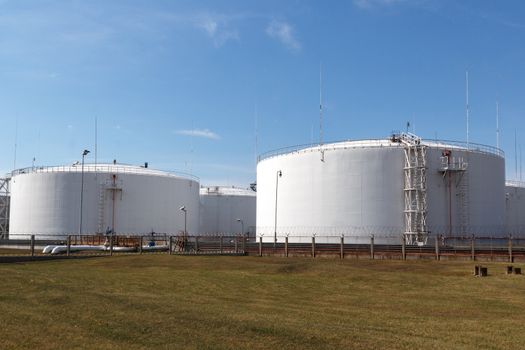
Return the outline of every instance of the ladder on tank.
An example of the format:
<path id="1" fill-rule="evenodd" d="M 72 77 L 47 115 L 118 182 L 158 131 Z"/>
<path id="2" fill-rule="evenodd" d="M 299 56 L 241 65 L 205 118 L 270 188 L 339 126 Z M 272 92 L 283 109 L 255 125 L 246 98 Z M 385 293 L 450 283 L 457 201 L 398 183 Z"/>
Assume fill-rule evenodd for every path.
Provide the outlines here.
<path id="1" fill-rule="evenodd" d="M 100 183 L 99 191 L 98 212 L 98 229 L 97 233 L 100 234 L 105 232 L 104 224 L 105 212 L 105 204 L 106 190 L 106 186 L 104 183 Z"/>
<path id="2" fill-rule="evenodd" d="M 427 242 L 428 234 L 426 221 L 427 217 L 427 209 L 426 164 L 426 146 L 421 144 L 421 138 L 411 133 L 400 133 L 396 139 L 404 145 L 404 220 L 405 226 L 404 239 L 407 245 L 425 245 Z"/>

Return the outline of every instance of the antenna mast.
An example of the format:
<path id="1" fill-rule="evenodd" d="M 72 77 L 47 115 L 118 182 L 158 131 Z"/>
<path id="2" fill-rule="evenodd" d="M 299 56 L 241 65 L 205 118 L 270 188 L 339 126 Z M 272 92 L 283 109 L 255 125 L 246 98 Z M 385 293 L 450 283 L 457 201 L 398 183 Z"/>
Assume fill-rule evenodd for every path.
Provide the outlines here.
<path id="1" fill-rule="evenodd" d="M 518 178 L 518 162 L 517 145 L 517 129 L 515 129 L 515 175 L 516 181 Z"/>
<path id="2" fill-rule="evenodd" d="M 467 149 L 469 149 L 469 114 L 470 110 L 469 103 L 469 83 L 468 70 L 466 70 L 466 133 L 467 145 Z"/>
<path id="3" fill-rule="evenodd" d="M 17 116 L 15 127 L 15 134 L 14 151 L 13 169 L 14 170 L 16 170 L 17 152 L 17 148 L 18 132 L 18 118 Z"/>
<path id="4" fill-rule="evenodd" d="M 98 152 L 97 154 L 98 148 L 98 125 L 97 116 L 95 116 L 95 144 L 94 151 L 95 169 L 97 165 L 97 158 Z M 96 174 L 97 174 L 96 170 L 95 173 Z"/>
<path id="5" fill-rule="evenodd" d="M 499 143 L 500 132 L 499 125 L 499 101 L 496 101 L 496 139 L 497 143 L 496 146 L 498 149 L 500 148 Z"/>
<path id="6" fill-rule="evenodd" d="M 322 125 L 323 119 L 322 100 L 322 66 L 320 62 L 320 68 L 319 83 L 320 89 L 319 93 L 320 103 L 320 107 L 319 111 L 320 115 L 320 132 L 319 143 L 321 147 L 323 144 L 323 132 Z"/>

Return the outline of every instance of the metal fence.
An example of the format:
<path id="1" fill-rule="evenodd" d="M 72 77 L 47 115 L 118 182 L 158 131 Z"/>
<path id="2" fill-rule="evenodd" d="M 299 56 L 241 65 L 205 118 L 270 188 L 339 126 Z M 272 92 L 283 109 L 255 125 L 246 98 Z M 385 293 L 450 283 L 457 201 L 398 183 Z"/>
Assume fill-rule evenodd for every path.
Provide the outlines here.
<path id="1" fill-rule="evenodd" d="M 156 234 L 143 236 L 121 235 L 62 235 L 50 240 L 40 240 L 33 234 L 30 239 L 20 239 L 0 240 L 0 256 L 39 257 L 79 257 L 133 254 L 208 255 L 239 255 L 291 257 L 295 256 L 312 257 L 389 259 L 460 259 L 506 261 L 525 260 L 525 237 L 477 236 L 450 236 L 436 235 L 428 237 L 425 245 L 410 245 L 400 236 L 387 236 L 373 235 L 367 236 L 287 236 L 269 237 L 251 237 L 239 235 L 199 235 L 195 236 L 179 235 Z"/>

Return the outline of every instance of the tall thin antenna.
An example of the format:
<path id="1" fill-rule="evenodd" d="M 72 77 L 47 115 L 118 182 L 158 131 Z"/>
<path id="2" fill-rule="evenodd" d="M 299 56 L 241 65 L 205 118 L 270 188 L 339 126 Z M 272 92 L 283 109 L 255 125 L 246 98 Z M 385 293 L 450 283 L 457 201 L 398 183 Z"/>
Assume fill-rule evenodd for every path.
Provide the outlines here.
<path id="1" fill-rule="evenodd" d="M 255 107 L 254 123 L 255 131 L 255 151 L 255 168 L 257 167 L 258 159 L 258 107 L 256 102 Z"/>
<path id="2" fill-rule="evenodd" d="M 500 148 L 499 143 L 500 132 L 499 125 L 499 101 L 496 101 L 496 146 L 498 149 Z"/>
<path id="3" fill-rule="evenodd" d="M 466 70 L 466 133 L 467 145 L 467 149 L 469 149 L 469 115 L 470 111 L 469 102 L 469 81 L 468 70 Z"/>
<path id="4" fill-rule="evenodd" d="M 17 150 L 18 132 L 18 116 L 17 116 L 15 124 L 15 133 L 14 150 L 13 168 L 13 170 L 16 170 L 17 154 Z"/>
<path id="5" fill-rule="evenodd" d="M 319 70 L 319 108 L 320 119 L 319 142 L 319 148 L 321 156 L 320 160 L 323 162 L 325 161 L 324 157 L 323 142 L 323 126 L 322 128 L 323 120 L 322 97 L 322 66 L 320 61 Z"/>
<path id="6" fill-rule="evenodd" d="M 517 145 L 517 129 L 515 129 L 515 178 L 517 181 L 518 177 L 518 162 Z"/>
<path id="7" fill-rule="evenodd" d="M 323 144 L 323 130 L 322 126 L 323 120 L 322 98 L 322 66 L 320 62 L 319 71 L 319 88 L 320 86 L 319 95 L 320 107 L 319 111 L 320 115 L 320 132 L 319 143 L 321 147 Z"/>
<path id="8" fill-rule="evenodd" d="M 94 153 L 95 169 L 97 165 L 98 147 L 98 119 L 96 115 L 95 118 L 95 127 L 94 134 L 95 138 Z M 97 173 L 95 170 L 95 177 Z"/>

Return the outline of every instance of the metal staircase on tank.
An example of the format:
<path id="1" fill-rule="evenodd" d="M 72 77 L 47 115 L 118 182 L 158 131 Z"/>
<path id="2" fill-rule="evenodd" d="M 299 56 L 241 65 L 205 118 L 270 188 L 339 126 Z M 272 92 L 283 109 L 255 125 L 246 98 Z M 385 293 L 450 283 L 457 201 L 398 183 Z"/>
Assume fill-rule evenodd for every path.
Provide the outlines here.
<path id="1" fill-rule="evenodd" d="M 426 146 L 421 144 L 421 138 L 409 132 L 392 136 L 394 140 L 404 145 L 404 214 L 405 230 L 404 235 L 405 243 L 409 245 L 425 245 L 427 242 L 428 234 L 426 221 L 427 215 L 426 158 Z"/>

